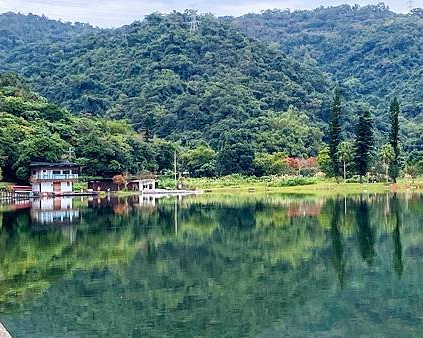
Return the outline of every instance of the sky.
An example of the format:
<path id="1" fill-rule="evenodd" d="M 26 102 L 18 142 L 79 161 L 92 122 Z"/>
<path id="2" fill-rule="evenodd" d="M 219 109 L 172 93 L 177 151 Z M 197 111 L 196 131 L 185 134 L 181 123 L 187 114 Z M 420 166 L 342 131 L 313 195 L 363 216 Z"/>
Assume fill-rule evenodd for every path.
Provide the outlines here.
<path id="1" fill-rule="evenodd" d="M 147 14 L 158 11 L 164 13 L 174 10 L 183 11 L 188 8 L 195 8 L 201 13 L 213 13 L 219 16 L 228 15 L 238 16 L 244 14 L 253 12 L 258 13 L 263 10 L 270 9 L 310 9 L 322 6 L 338 5 L 345 3 L 365 5 L 378 3 L 382 0 L 346 0 L 340 1 L 330 0 L 207 0 L 0 0 L 0 13 L 12 11 L 26 14 L 30 13 L 47 16 L 52 19 L 59 19 L 63 21 L 80 22 L 87 22 L 95 26 L 104 27 L 118 27 L 141 19 Z M 407 0 L 385 0 L 385 4 L 389 6 L 391 10 L 398 12 L 408 12 Z M 423 7 L 423 0 L 412 0 L 414 7 Z"/>

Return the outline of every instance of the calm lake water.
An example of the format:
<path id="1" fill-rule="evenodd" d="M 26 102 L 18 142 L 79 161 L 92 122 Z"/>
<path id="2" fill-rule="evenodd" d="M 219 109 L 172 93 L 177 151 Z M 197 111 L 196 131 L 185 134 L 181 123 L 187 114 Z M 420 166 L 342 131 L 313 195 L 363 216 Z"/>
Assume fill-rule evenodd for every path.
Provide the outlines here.
<path id="1" fill-rule="evenodd" d="M 125 199 L 49 199 L 0 207 L 0 319 L 14 337 L 361 337 L 421 337 L 423 330 L 423 195 L 369 195 L 333 198 L 319 198 L 310 196 L 264 195 L 251 195 L 241 196 L 204 196 L 154 200 L 145 200 L 138 196 Z"/>

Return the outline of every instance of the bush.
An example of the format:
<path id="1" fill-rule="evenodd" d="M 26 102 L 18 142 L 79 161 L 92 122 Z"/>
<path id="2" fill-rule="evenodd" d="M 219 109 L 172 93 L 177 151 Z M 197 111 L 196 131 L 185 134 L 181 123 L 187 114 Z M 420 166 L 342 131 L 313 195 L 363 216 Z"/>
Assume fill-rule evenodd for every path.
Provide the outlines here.
<path id="1" fill-rule="evenodd" d="M 78 192 L 82 191 L 86 191 L 88 189 L 88 185 L 87 182 L 80 181 L 82 182 L 75 182 L 73 185 L 73 191 Z"/>
<path id="2" fill-rule="evenodd" d="M 269 186 L 272 187 L 286 187 L 299 186 L 312 185 L 318 183 L 318 181 L 316 178 L 304 177 L 287 177 L 289 178 L 284 178 L 273 180 L 275 181 L 270 182 Z"/>

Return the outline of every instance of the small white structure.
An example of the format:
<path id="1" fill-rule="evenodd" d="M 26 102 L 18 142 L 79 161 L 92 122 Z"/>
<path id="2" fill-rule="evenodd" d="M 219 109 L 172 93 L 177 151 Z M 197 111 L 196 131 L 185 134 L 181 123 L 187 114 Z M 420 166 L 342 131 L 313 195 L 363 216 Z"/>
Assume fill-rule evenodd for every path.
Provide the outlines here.
<path id="1" fill-rule="evenodd" d="M 80 166 L 76 164 L 65 161 L 63 162 L 54 163 L 44 162 L 33 162 L 30 166 L 31 173 L 30 180 L 33 193 L 39 195 L 46 195 L 72 193 L 73 189 L 73 183 L 78 180 L 79 176 Z"/>
<path id="2" fill-rule="evenodd" d="M 135 191 L 144 192 L 155 191 L 156 187 L 156 180 L 153 178 L 149 178 L 151 179 L 147 179 L 131 180 L 128 184 L 128 190 Z"/>

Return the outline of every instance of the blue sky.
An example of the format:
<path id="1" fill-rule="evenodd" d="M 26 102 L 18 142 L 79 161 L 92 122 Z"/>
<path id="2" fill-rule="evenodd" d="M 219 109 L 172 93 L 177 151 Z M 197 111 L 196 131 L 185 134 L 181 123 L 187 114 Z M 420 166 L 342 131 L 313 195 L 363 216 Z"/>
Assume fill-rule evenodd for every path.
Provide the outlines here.
<path id="1" fill-rule="evenodd" d="M 24 13 L 43 14 L 52 19 L 60 19 L 64 21 L 71 21 L 88 22 L 94 25 L 104 27 L 115 27 L 130 23 L 136 20 L 142 19 L 144 15 L 157 11 L 164 12 L 175 10 L 182 11 L 188 8 L 195 8 L 200 12 L 209 12 L 219 15 L 240 15 L 251 12 L 260 12 L 261 10 L 278 8 L 283 9 L 287 8 L 294 9 L 309 9 L 321 6 L 338 5 L 343 3 L 358 4 L 362 5 L 378 3 L 382 0 L 369 0 L 340 1 L 332 0 L 207 0 L 0 0 L 0 13 L 10 11 Z M 407 0 L 386 0 L 385 3 L 393 10 L 399 12 L 407 12 Z M 415 7 L 423 7 L 423 0 L 413 0 Z"/>

